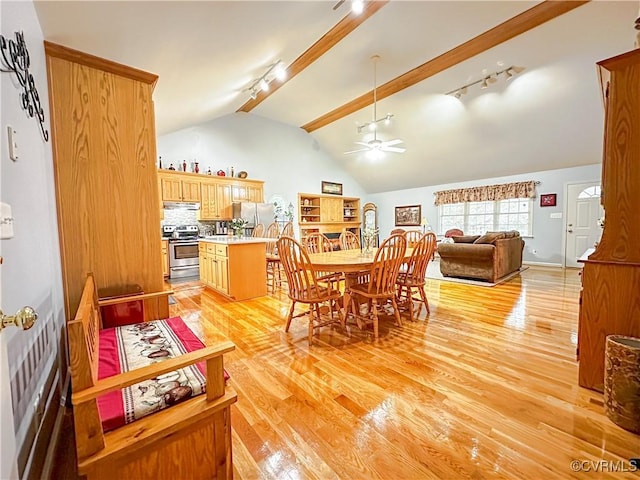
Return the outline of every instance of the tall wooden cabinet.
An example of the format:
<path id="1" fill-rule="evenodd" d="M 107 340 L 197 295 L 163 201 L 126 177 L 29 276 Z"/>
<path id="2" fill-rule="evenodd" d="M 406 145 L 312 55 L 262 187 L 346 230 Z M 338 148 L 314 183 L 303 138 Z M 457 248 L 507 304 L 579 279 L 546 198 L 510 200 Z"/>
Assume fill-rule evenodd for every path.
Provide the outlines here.
<path id="1" fill-rule="evenodd" d="M 360 211 L 360 199 L 353 197 L 339 197 L 331 195 L 323 195 L 298 193 L 298 213 L 300 232 L 300 238 L 304 239 L 311 232 L 332 233 L 339 233 L 347 229 L 359 236 L 361 224 Z"/>
<path id="2" fill-rule="evenodd" d="M 146 293 L 163 291 L 163 274 L 161 261 L 160 215 L 156 164 L 155 123 L 152 93 L 158 76 L 45 41 L 50 103 L 52 142 L 66 316 L 70 318 L 75 315 L 87 273 L 92 272 L 99 288 L 137 284 Z M 145 301 L 145 314 L 157 319 L 168 315 L 168 304 L 165 296 L 163 300 Z"/>
<path id="3" fill-rule="evenodd" d="M 640 49 L 598 63 L 605 107 L 605 128 L 601 199 L 605 212 L 605 224 L 601 240 L 593 253 L 586 259 L 582 275 L 583 287 L 581 298 L 578 341 L 579 363 L 579 385 L 603 392 L 605 339 L 607 335 L 616 334 L 640 337 L 640 61 Z"/>

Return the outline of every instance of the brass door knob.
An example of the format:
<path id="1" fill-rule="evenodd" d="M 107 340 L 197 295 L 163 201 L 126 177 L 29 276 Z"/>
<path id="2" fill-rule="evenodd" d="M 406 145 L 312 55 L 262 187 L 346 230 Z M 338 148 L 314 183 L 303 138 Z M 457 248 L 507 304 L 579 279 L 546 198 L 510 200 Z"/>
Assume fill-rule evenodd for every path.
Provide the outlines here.
<path id="1" fill-rule="evenodd" d="M 26 306 L 17 311 L 15 315 L 5 315 L 0 309 L 0 330 L 8 326 L 15 326 L 27 330 L 33 326 L 38 317 L 38 315 L 32 307 Z"/>

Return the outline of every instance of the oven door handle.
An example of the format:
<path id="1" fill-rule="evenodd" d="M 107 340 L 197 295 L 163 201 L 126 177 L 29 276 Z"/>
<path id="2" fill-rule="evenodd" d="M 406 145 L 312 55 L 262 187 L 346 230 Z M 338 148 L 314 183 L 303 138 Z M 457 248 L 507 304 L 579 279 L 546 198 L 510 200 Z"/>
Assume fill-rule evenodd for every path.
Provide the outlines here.
<path id="1" fill-rule="evenodd" d="M 180 270 L 193 269 L 196 267 L 198 267 L 198 265 L 188 265 L 190 266 L 185 266 L 171 267 L 170 270 L 176 270 L 176 271 Z"/>

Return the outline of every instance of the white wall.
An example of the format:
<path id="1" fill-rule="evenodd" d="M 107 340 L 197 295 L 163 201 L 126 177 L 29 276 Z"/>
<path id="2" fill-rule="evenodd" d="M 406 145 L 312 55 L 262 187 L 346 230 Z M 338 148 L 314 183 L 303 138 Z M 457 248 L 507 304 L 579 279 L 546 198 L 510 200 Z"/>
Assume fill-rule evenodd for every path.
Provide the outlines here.
<path id="1" fill-rule="evenodd" d="M 53 369 L 57 368 L 56 361 L 61 327 L 64 323 L 62 287 L 56 216 L 51 142 L 45 143 L 41 136 L 37 120 L 29 117 L 21 107 L 20 92 L 10 73 L 1 73 L 0 162 L 0 201 L 12 204 L 15 236 L 10 239 L 0 240 L 3 263 L 0 268 L 3 312 L 12 314 L 25 305 L 33 306 L 40 315 L 35 325 L 30 331 L 19 331 L 13 327 L 0 332 L 0 356 L 4 356 L 7 349 L 15 428 L 9 423 L 2 422 L 2 467 L 0 477 L 5 478 L 11 475 L 7 469 L 16 457 L 16 452 L 5 452 L 5 436 L 13 435 L 18 452 L 30 449 L 30 436 L 35 432 L 33 404 L 34 398 Z M 15 39 L 15 31 L 23 31 L 31 62 L 31 69 L 45 114 L 46 128 L 49 129 L 49 111 L 47 77 L 42 32 L 31 1 L 1 1 L 1 34 L 8 39 Z M 19 162 L 9 160 L 6 129 L 9 124 L 17 131 L 20 154 Z M 3 391 L 1 410 L 5 411 L 6 378 L 0 387 Z"/>
<path id="2" fill-rule="evenodd" d="M 296 205 L 298 193 L 321 193 L 321 180 L 342 183 L 344 196 L 363 197 L 365 193 L 361 186 L 324 150 L 311 135 L 299 128 L 272 121 L 253 114 L 235 113 L 198 126 L 171 133 L 158 138 L 158 153 L 162 158 L 163 168 L 168 168 L 171 162 L 176 167 L 185 159 L 189 166 L 194 160 L 199 162 L 200 173 L 205 172 L 210 166 L 213 173 L 221 169 L 226 171 L 233 167 L 236 174 L 243 170 L 248 172 L 248 177 L 265 181 L 264 189 L 266 202 L 274 195 L 279 195 Z M 297 208 L 294 216 L 297 222 Z"/>
<path id="3" fill-rule="evenodd" d="M 564 253 L 562 249 L 562 241 L 565 222 L 564 216 L 565 192 L 565 184 L 569 182 L 600 180 L 601 174 L 601 164 L 538 172 L 527 174 L 478 180 L 387 192 L 370 195 L 368 199 L 379 206 L 379 221 L 381 238 L 387 235 L 394 226 L 394 218 L 395 206 L 410 205 L 422 205 L 422 216 L 427 218 L 436 233 L 443 234 L 438 229 L 438 207 L 434 205 L 434 192 L 444 190 L 531 180 L 541 182 L 537 187 L 537 194 L 557 193 L 557 207 L 540 207 L 538 199 L 534 202 L 533 219 L 533 236 L 525 239 L 525 246 L 523 260 L 527 262 L 559 265 L 563 264 Z M 563 218 L 550 218 L 550 213 L 562 213 Z"/>

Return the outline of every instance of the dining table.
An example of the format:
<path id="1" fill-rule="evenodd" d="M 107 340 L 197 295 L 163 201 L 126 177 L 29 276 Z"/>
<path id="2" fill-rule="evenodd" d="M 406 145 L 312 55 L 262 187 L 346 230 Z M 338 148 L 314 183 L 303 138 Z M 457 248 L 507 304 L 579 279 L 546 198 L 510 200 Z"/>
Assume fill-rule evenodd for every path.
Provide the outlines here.
<path id="1" fill-rule="evenodd" d="M 350 297 L 349 287 L 356 282 L 360 275 L 370 272 L 377 252 L 377 248 L 373 248 L 369 253 L 361 249 L 336 250 L 331 252 L 309 253 L 309 259 L 315 271 L 326 273 L 327 272 L 344 273 L 345 283 L 345 290 L 344 294 L 343 305 L 348 305 Z M 413 249 L 408 247 L 405 252 L 404 259 L 406 262 L 410 259 Z M 343 311 L 345 323 L 346 322 L 347 312 Z M 359 328 L 361 323 L 356 318 Z"/>

